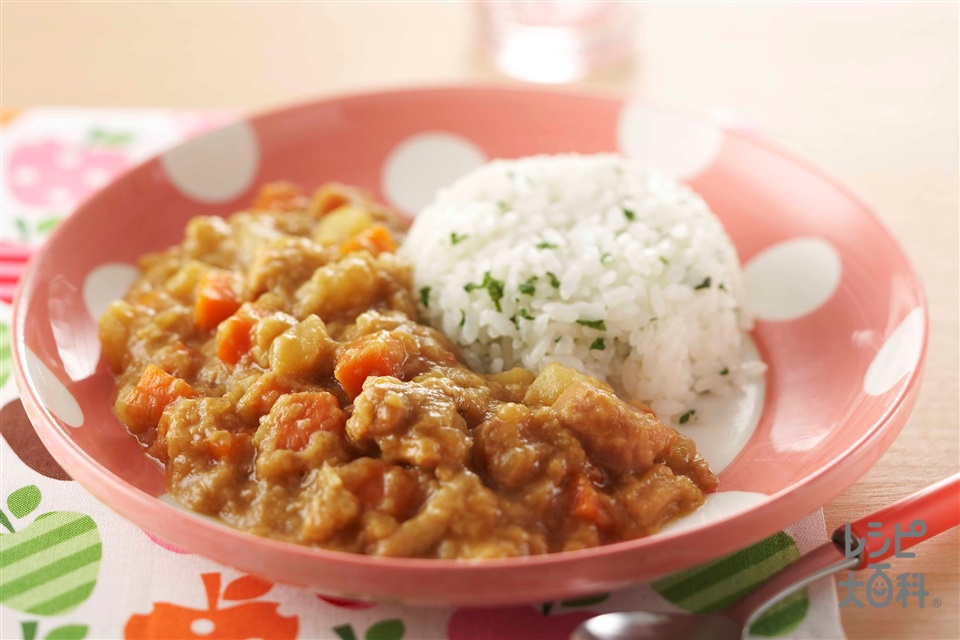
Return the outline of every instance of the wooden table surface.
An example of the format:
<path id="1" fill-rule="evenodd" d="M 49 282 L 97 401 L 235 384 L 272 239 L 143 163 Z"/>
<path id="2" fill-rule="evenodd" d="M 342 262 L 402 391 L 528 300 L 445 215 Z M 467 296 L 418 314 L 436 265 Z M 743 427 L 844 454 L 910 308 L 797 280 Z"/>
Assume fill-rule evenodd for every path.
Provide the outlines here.
<path id="1" fill-rule="evenodd" d="M 824 507 L 828 530 L 959 470 L 960 432 L 958 425 L 958 170 L 958 10 L 956 4 L 656 4 L 643 4 L 634 60 L 580 84 L 628 91 L 662 107 L 746 119 L 835 174 L 859 191 L 900 239 L 923 277 L 929 298 L 931 335 L 922 391 L 915 411 L 895 445 L 864 478 Z M 9 106 L 49 105 L 224 106 L 258 109 L 325 94 L 391 86 L 444 82 L 506 82 L 475 49 L 472 8 L 466 3 L 315 3 L 311 4 L 119 3 L 20 4 L 2 3 L 2 104 Z M 930 596 L 940 598 L 943 606 L 842 609 L 843 624 L 850 638 L 960 638 L 957 529 L 922 545 L 915 560 L 895 560 L 891 574 L 923 571 Z"/>

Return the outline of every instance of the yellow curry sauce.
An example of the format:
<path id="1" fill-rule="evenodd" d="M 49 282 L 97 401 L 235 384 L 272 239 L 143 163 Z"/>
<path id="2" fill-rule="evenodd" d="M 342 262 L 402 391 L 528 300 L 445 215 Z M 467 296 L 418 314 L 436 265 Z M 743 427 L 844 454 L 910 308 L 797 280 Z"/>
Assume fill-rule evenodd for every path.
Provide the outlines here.
<path id="1" fill-rule="evenodd" d="M 644 536 L 697 507 L 718 482 L 690 440 L 661 423 L 643 407 L 620 400 L 605 383 L 554 363 L 537 375 L 519 368 L 493 375 L 471 372 L 443 334 L 418 322 L 410 265 L 393 253 L 406 228 L 401 219 L 354 189 L 328 184 L 309 199 L 289 184 L 273 184 L 263 189 L 252 209 L 229 218 L 196 217 L 189 222 L 183 244 L 141 259 L 142 273 L 125 298 L 112 304 L 99 322 L 103 352 L 117 378 L 116 414 L 165 468 L 169 492 L 190 509 L 219 518 L 239 529 L 301 544 L 372 555 L 439 558 L 492 558 L 574 550 Z"/>

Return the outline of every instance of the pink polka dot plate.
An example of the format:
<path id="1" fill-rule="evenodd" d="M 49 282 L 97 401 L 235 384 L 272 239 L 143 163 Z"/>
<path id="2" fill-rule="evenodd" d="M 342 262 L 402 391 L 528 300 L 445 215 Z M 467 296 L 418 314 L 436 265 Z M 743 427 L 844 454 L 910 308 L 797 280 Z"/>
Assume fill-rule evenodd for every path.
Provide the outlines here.
<path id="1" fill-rule="evenodd" d="M 901 247 L 866 205 L 833 178 L 761 138 L 611 98 L 543 90 L 459 87 L 374 93 L 320 101 L 262 115 L 197 138 L 131 170 L 92 197 L 59 227 L 30 265 L 17 296 L 13 321 L 15 370 L 25 406 L 41 438 L 63 467 L 95 496 L 140 527 L 178 547 L 261 576 L 334 595 L 420 603 L 488 604 L 555 599 L 617 587 L 712 559 L 765 537 L 821 506 L 862 476 L 895 439 L 916 402 L 927 337 L 927 316 L 922 285 Z M 751 338 L 769 367 L 762 381 L 717 414 L 727 417 L 688 429 L 720 472 L 721 488 L 700 511 L 653 537 L 594 549 L 539 557 L 477 562 L 371 558 L 296 546 L 243 533 L 181 509 L 164 496 L 164 476 L 112 414 L 113 379 L 101 358 L 95 317 L 130 284 L 138 256 L 180 241 L 186 220 L 201 213 L 229 214 L 246 206 L 259 184 L 280 178 L 311 186 L 333 179 L 366 188 L 400 209 L 415 213 L 443 185 L 487 159 L 572 151 L 584 153 L 619 151 L 692 185 L 722 220 L 738 248 L 757 322 Z"/>

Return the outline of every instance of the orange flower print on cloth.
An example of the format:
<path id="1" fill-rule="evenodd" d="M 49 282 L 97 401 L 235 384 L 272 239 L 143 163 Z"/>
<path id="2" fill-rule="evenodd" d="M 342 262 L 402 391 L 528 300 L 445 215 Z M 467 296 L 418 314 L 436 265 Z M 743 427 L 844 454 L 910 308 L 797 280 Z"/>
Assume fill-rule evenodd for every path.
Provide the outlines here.
<path id="1" fill-rule="evenodd" d="M 4 125 L 14 120 L 21 113 L 20 110 L 14 109 L 0 109 L 0 125 Z"/>
<path id="2" fill-rule="evenodd" d="M 146 640 L 204 638 L 210 640 L 256 637 L 265 640 L 295 640 L 300 622 L 296 616 L 282 616 L 278 612 L 279 603 L 270 601 L 245 602 L 231 606 L 221 606 L 221 601 L 252 601 L 268 593 L 272 589 L 273 584 L 252 576 L 243 576 L 229 583 L 221 595 L 221 573 L 207 573 L 201 575 L 206 593 L 207 601 L 205 609 L 198 609 L 165 602 L 156 602 L 149 614 L 135 614 L 127 621 L 123 636 L 128 640 Z"/>

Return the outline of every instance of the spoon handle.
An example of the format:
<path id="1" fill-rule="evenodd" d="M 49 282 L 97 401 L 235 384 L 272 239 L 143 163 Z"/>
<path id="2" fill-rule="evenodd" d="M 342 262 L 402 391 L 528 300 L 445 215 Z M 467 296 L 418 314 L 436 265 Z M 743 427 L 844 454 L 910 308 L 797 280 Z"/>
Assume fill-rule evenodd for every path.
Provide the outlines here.
<path id="1" fill-rule="evenodd" d="M 845 555 L 858 557 L 860 562 L 855 568 L 860 569 L 871 563 L 875 563 L 894 555 L 901 555 L 902 551 L 960 524 L 960 474 L 955 474 L 872 514 L 837 529 L 833 535 L 833 540 L 845 551 Z M 912 553 L 904 557 L 912 557 Z"/>

